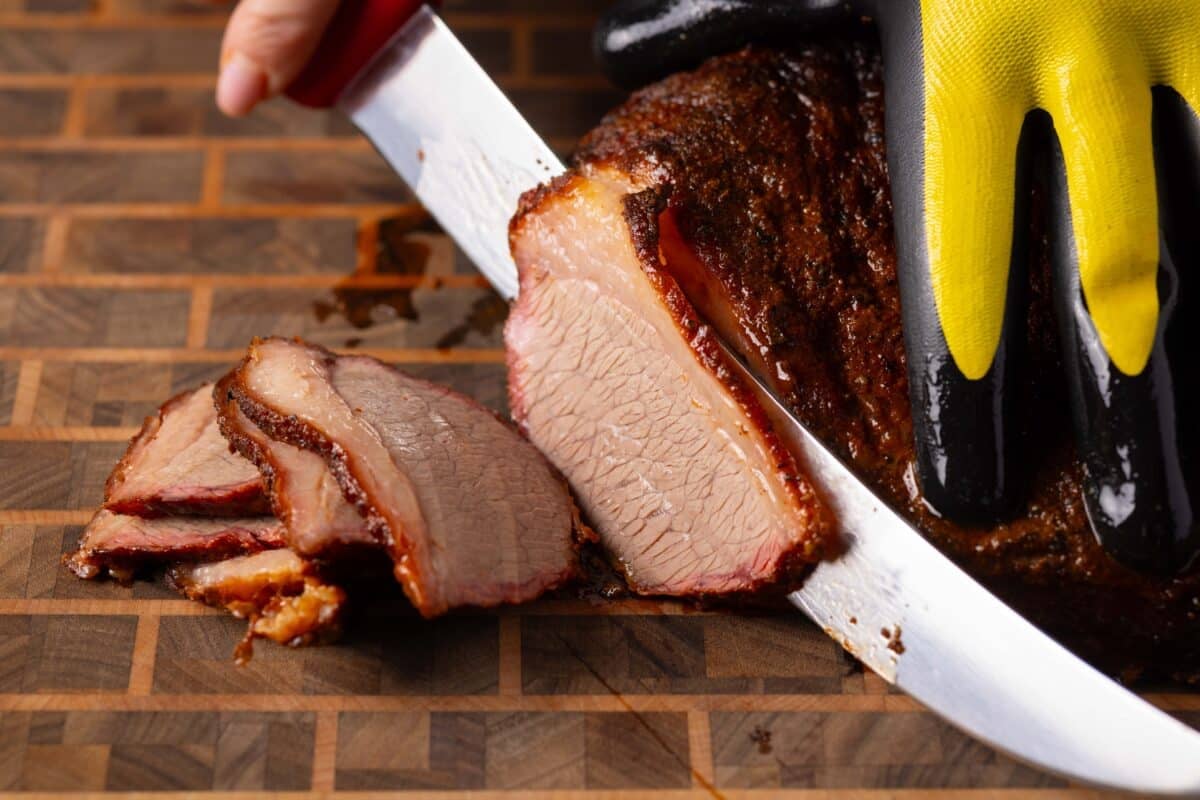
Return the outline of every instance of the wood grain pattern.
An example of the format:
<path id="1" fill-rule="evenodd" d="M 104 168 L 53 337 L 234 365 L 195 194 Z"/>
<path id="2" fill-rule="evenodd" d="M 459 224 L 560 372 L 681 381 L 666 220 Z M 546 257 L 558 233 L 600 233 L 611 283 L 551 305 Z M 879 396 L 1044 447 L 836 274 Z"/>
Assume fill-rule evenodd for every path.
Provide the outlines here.
<path id="1" fill-rule="evenodd" d="M 204 0 L 0 0 L 0 791 L 101 797 L 136 791 L 249 798 L 264 792 L 489 798 L 936 797 L 975 787 L 977 797 L 1090 797 L 966 739 L 849 659 L 821 632 L 794 613 L 734 614 L 666 600 L 627 598 L 604 604 L 569 591 L 526 607 L 420 621 L 391 586 L 355 586 L 362 600 L 340 645 L 299 651 L 259 643 L 250 666 L 238 669 L 229 657 L 244 625 L 216 611 L 182 600 L 159 579 L 123 585 L 78 581 L 60 566 L 89 518 L 125 439 L 165 397 L 224 373 L 254 334 L 302 334 L 346 351 L 371 353 L 507 412 L 501 331 L 507 309 L 346 119 L 273 101 L 247 120 L 226 120 L 211 103 L 216 55 L 227 8 Z M 609 0 L 444 0 L 444 13 L 468 47 L 562 154 L 619 98 L 593 69 L 588 43 L 592 18 Z M 1200 728 L 1200 695 L 1172 687 L 1150 699 Z"/>

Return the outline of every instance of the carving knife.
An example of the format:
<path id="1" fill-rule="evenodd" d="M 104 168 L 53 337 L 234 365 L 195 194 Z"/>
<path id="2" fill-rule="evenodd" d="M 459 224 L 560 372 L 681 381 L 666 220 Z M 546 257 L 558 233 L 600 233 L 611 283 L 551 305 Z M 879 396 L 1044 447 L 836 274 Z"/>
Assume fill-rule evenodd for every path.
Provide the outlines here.
<path id="1" fill-rule="evenodd" d="M 1106 787 L 1161 794 L 1200 795 L 1200 735 L 1143 701 L 1065 650 L 965 574 L 884 503 L 788 412 L 767 387 L 726 348 L 731 361 L 756 392 L 836 516 L 847 548 L 841 556 L 819 565 L 790 600 L 867 666 L 965 732 L 1024 761 L 1075 780 Z M 561 163 L 430 8 L 410 0 L 352 0 L 343 4 L 312 61 L 288 93 L 308 106 L 341 108 L 359 126 L 437 220 L 506 299 L 517 294 L 517 273 L 508 248 L 508 224 L 521 193 L 564 171 Z"/>

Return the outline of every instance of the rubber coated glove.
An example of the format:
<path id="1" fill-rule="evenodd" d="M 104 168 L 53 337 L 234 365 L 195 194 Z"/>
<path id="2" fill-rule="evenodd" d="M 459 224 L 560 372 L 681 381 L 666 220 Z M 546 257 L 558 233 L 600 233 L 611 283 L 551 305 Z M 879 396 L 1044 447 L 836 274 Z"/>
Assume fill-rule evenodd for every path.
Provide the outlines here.
<path id="1" fill-rule="evenodd" d="M 1021 389 L 1014 371 L 1014 338 L 1024 322 L 1029 179 L 1036 160 L 1049 166 L 1056 303 L 1079 452 L 1086 472 L 1084 498 L 1093 529 L 1108 553 L 1134 568 L 1170 573 L 1187 568 L 1200 546 L 1181 460 L 1172 377 L 1165 344 L 1181 287 L 1175 263 L 1200 270 L 1200 122 L 1200 2 L 1193 0 L 782 0 L 624 0 L 603 19 L 597 33 L 597 49 L 610 76 L 633 87 L 750 41 L 787 41 L 869 17 L 878 21 L 884 52 L 887 136 L 918 471 L 924 496 L 939 513 L 969 525 L 999 520 L 1013 504 L 1008 400 Z"/>

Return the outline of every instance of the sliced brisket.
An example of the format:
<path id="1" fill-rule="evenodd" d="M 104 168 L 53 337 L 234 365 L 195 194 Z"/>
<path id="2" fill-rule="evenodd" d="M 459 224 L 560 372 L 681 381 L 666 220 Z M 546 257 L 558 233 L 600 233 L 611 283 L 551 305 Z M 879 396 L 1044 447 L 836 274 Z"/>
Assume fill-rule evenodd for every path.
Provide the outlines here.
<path id="1" fill-rule="evenodd" d="M 347 550 L 376 550 L 382 545 L 370 531 L 365 519 L 356 506 L 348 501 L 323 458 L 316 453 L 270 438 L 243 413 L 229 389 L 236 376 L 232 373 L 218 383 L 214 394 L 221 431 L 232 446 L 243 456 L 258 466 L 266 483 L 275 515 L 284 525 L 289 547 L 299 555 L 335 559 L 348 557 Z"/>
<path id="2" fill-rule="evenodd" d="M 284 546 L 283 529 L 278 521 L 270 517 L 244 518 L 163 517 L 150 519 L 115 513 L 102 508 L 86 527 L 76 551 L 68 557 L 67 564 L 77 576 L 88 579 L 99 577 L 106 571 L 118 580 L 129 581 L 139 568 L 158 566 L 186 561 L 212 561 Z"/>
<path id="3" fill-rule="evenodd" d="M 347 496 L 352 497 L 392 556 L 395 574 L 416 608 L 429 617 L 461 605 L 488 606 L 531 599 L 577 574 L 576 540 L 580 531 L 566 485 L 537 451 L 489 411 L 450 390 L 417 380 L 371 358 L 338 357 L 323 349 L 293 341 L 272 339 L 254 343 L 228 388 L 248 418 L 272 438 L 322 455 Z"/>
<path id="4" fill-rule="evenodd" d="M 513 252 L 520 270 L 520 293 L 506 326 L 511 404 L 517 422 L 566 475 L 588 519 L 638 591 L 674 595 L 749 592 L 778 581 L 788 581 L 823 553 L 831 531 L 814 491 L 772 429 L 757 401 L 727 368 L 710 326 L 699 320 L 673 278 L 660 268 L 654 235 L 659 197 L 648 178 L 601 167 L 584 167 L 545 191 L 529 196 L 512 227 Z"/>
<path id="5" fill-rule="evenodd" d="M 802 421 L 840 453 L 889 503 L 908 514 L 935 543 L 1032 617 L 1110 668 L 1150 665 L 1177 676 L 1200 675 L 1200 564 L 1187 575 L 1164 579 L 1129 571 L 1107 557 L 1089 531 L 1080 493 L 1049 287 L 1049 252 L 1035 194 L 1024 379 L 1018 401 L 1027 481 L 1024 507 L 995 527 L 968 530 L 939 519 L 925 507 L 912 474 L 911 426 L 883 133 L 882 86 L 877 48 L 873 42 L 848 41 L 781 51 L 754 48 L 719 58 L 636 93 L 584 140 L 569 176 L 528 197 L 513 226 L 513 247 L 521 272 L 521 292 L 507 328 L 512 405 L 531 437 L 568 476 L 606 543 L 630 564 L 640 586 L 648 566 L 670 576 L 711 573 L 710 562 L 691 552 L 746 532 L 755 535 L 723 549 L 717 563 L 732 565 L 739 554 L 761 553 L 768 519 L 780 533 L 805 529 L 778 504 L 749 502 L 754 495 L 742 489 L 715 503 L 709 500 L 726 485 L 780 485 L 747 442 L 768 441 L 769 431 L 736 424 L 738 403 L 728 398 L 722 407 L 704 398 L 733 397 L 702 349 L 711 324 L 768 378 Z M 1200 369 L 1177 375 L 1187 396 L 1200 396 Z M 1183 457 L 1195 473 L 1194 447 L 1186 440 Z"/>
<path id="6" fill-rule="evenodd" d="M 269 513 L 268 504 L 258 472 L 252 464 L 232 452 L 218 429 L 210 383 L 172 398 L 154 416 L 148 417 L 107 482 L 104 507 L 116 513 L 149 516 L 180 514 L 238 517 Z"/>

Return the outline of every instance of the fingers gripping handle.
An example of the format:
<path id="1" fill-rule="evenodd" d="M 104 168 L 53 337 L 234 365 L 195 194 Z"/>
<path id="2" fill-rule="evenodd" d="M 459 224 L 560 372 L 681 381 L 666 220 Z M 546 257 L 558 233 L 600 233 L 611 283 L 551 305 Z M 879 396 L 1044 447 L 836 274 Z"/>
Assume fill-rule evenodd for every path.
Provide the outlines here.
<path id="1" fill-rule="evenodd" d="M 303 105 L 316 108 L 327 108 L 334 105 L 342 93 L 363 69 L 424 4 L 425 0 L 343 0 L 311 59 L 299 76 L 286 90 L 287 96 Z"/>

